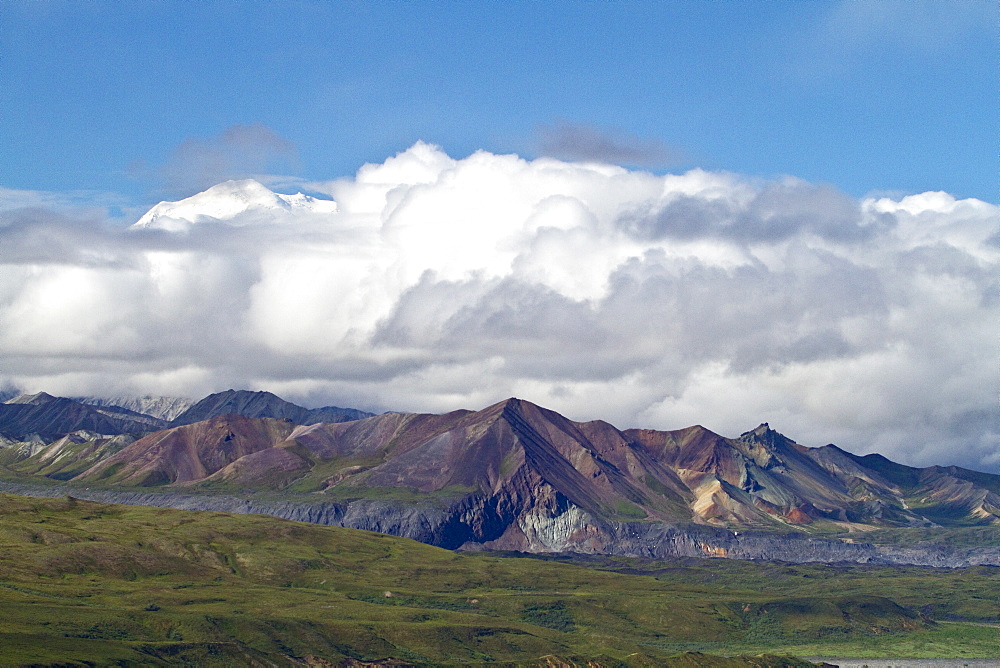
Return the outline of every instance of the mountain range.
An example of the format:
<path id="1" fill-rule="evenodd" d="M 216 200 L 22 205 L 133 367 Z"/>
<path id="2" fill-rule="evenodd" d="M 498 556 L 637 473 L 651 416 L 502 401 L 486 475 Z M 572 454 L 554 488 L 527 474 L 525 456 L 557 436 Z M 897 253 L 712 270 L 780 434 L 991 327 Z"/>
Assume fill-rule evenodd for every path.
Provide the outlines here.
<path id="1" fill-rule="evenodd" d="M 93 405 L 67 398 L 55 397 L 44 392 L 16 396 L 0 405 L 0 436 L 15 440 L 29 439 L 34 436 L 41 440 L 48 441 L 74 431 L 87 431 L 99 434 L 119 434 L 131 432 L 145 432 L 163 428 L 169 425 L 167 421 L 147 414 L 139 413 L 117 405 Z"/>
<path id="2" fill-rule="evenodd" d="M 954 467 L 909 468 L 878 455 L 857 456 L 832 445 L 805 448 L 764 424 L 731 439 L 697 426 L 671 431 L 617 428 L 603 421 L 574 422 L 553 411 L 514 397 L 478 411 L 462 410 L 444 414 L 370 413 L 332 407 L 308 410 L 265 392 L 229 391 L 196 402 L 168 422 L 121 408 L 95 406 L 44 395 L 22 396 L 0 405 L 0 433 L 9 439 L 0 456 L 9 484 L 26 485 L 64 481 L 72 488 L 55 490 L 97 500 L 254 512 L 391 533 L 450 548 L 548 552 L 567 551 L 644 556 L 723 556 L 811 561 L 865 561 L 943 565 L 1000 562 L 1000 476 Z M 924 541 L 918 545 L 876 545 L 873 538 L 904 534 Z M 958 531 L 967 546 L 945 545 Z M 38 437 L 27 448 L 21 440 L 30 432 Z"/>
<path id="3" fill-rule="evenodd" d="M 143 396 L 57 398 L 45 392 L 16 395 L 0 404 L 0 437 L 9 441 L 32 440 L 49 441 L 72 432 L 83 431 L 106 435 L 143 433 L 204 420 L 217 415 L 236 414 L 252 417 L 286 418 L 302 424 L 354 420 L 374 415 L 365 411 L 330 406 L 314 409 L 307 409 L 282 399 L 271 393 L 240 390 L 230 390 L 209 395 L 196 403 L 187 398 Z"/>

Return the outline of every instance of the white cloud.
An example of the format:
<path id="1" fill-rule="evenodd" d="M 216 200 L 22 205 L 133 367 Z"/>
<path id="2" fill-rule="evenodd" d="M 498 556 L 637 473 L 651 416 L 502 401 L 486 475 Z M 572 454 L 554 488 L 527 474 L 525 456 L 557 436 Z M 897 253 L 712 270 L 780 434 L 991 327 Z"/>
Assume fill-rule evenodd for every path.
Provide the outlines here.
<path id="1" fill-rule="evenodd" d="M 125 231 L 43 210 L 0 213 L 0 384 L 65 394 L 129 391 L 200 395 L 230 387 L 269 389 L 310 404 L 330 403 L 375 409 L 439 411 L 481 407 L 510 395 L 521 396 L 580 419 L 604 418 L 622 427 L 678 428 L 697 422 L 731 436 L 764 421 L 808 446 L 835 442 L 857 452 L 877 451 L 912 464 L 957 463 L 1000 471 L 996 324 L 1000 321 L 1000 207 L 939 192 L 857 201 L 829 187 L 789 179 L 769 182 L 698 170 L 665 177 L 598 163 L 570 163 L 480 152 L 456 161 L 434 146 L 420 143 L 382 164 L 363 166 L 356 178 L 309 185 L 336 198 L 337 207 L 290 207 L 276 226 L 255 209 L 183 226 L 175 233 L 154 229 Z"/>

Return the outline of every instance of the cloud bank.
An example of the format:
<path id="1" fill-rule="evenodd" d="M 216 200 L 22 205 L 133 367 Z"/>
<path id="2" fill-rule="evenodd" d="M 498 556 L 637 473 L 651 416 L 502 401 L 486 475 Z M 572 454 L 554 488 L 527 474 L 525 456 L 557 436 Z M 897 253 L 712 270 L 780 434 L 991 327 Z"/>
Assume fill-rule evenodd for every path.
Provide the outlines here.
<path id="1" fill-rule="evenodd" d="M 259 210 L 250 205 L 233 214 L 160 228 L 118 230 L 99 220 L 36 208 L 0 212 L 0 384 L 67 395 L 133 392 L 199 396 L 230 387 L 267 389 L 309 405 L 330 403 L 379 410 L 436 411 L 480 407 L 509 396 L 520 396 L 578 419 L 605 419 L 620 427 L 678 428 L 698 423 L 730 436 L 765 422 L 808 446 L 832 442 L 859 453 L 877 451 L 912 465 L 957 464 L 1000 472 L 997 358 L 1000 315 L 1000 207 L 939 192 L 858 201 L 830 187 L 790 178 L 768 182 L 700 170 L 665 177 L 598 163 L 572 163 L 481 152 L 456 160 L 434 146 L 420 143 L 380 164 L 365 164 L 353 178 L 309 185 L 337 204 Z M 217 191 L 239 197 L 239 183 Z"/>

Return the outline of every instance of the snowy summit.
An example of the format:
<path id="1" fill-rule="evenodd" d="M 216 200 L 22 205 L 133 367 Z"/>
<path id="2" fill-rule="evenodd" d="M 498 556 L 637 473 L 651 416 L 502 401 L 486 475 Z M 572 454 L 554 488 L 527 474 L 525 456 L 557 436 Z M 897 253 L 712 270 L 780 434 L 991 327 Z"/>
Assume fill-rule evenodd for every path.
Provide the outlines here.
<path id="1" fill-rule="evenodd" d="M 308 211 L 316 213 L 336 213 L 337 205 L 334 201 L 318 199 L 301 193 L 289 195 L 276 193 L 253 179 L 227 181 L 185 199 L 173 202 L 163 201 L 152 208 L 133 225 L 132 229 L 160 229 L 170 231 L 184 231 L 192 225 L 210 222 L 224 222 L 234 225 L 241 225 L 256 221 L 256 217 L 242 215 L 257 212 L 266 213 L 269 220 L 274 220 L 277 213 L 294 211 Z"/>

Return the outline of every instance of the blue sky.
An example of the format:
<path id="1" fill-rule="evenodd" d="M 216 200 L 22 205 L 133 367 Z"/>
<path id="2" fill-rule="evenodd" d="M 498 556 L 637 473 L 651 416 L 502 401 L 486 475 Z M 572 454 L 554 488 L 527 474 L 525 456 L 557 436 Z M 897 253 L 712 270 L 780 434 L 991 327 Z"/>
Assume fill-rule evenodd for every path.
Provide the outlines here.
<path id="1" fill-rule="evenodd" d="M 633 165 L 661 173 L 699 167 L 768 178 L 784 174 L 833 185 L 849 193 L 946 191 L 957 196 L 997 200 L 997 9 L 994 2 L 973 0 L 954 2 L 502 2 L 48 2 L 0 2 L 0 186 L 14 189 L 116 192 L 135 205 L 192 193 L 198 182 L 170 177 L 183 155 L 177 147 L 209 144 L 234 125 L 262 126 L 286 143 L 278 150 L 266 147 L 231 171 L 251 168 L 309 179 L 328 179 L 353 174 L 364 162 L 378 162 L 420 140 L 437 144 L 461 158 L 479 149 L 530 156 L 572 150 L 574 137 L 606 135 L 612 144 L 641 146 Z"/>
<path id="2" fill-rule="evenodd" d="M 806 445 L 836 444 L 918 465 L 955 463 L 1000 473 L 997 367 L 1000 312 L 1000 209 L 997 194 L 998 12 L 996 0 L 809 2 L 73 2 L 0 0 L 0 391 L 45 391 L 62 396 L 148 394 L 198 397 L 229 388 L 269 390 L 303 405 L 432 412 L 479 408 L 514 395 L 580 420 L 603 418 L 621 427 L 681 428 L 698 423 L 731 437 L 764 421 Z M 157 208 L 149 226 L 130 228 L 152 205 L 196 197 Z M 277 195 L 301 190 L 337 203 Z"/>

